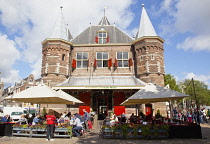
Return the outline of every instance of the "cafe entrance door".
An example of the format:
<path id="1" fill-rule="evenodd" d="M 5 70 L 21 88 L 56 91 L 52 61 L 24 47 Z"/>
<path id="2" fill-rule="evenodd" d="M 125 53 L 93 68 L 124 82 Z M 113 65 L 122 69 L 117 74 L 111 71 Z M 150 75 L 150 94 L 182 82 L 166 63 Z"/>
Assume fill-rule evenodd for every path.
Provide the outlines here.
<path id="1" fill-rule="evenodd" d="M 107 97 L 98 97 L 97 100 L 98 114 L 98 120 L 104 120 L 106 118 L 108 111 L 108 106 L 107 108 L 108 101 Z"/>

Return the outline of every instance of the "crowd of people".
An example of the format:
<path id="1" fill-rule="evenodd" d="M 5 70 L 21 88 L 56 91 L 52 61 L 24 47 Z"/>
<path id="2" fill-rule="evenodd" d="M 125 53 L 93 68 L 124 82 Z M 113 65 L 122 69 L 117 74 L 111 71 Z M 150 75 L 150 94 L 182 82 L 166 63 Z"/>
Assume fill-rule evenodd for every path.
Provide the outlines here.
<path id="1" fill-rule="evenodd" d="M 210 119 L 210 111 L 208 108 L 207 110 L 204 108 L 200 109 L 196 109 L 196 108 L 185 110 L 187 109 L 179 110 L 176 108 L 174 108 L 172 112 L 172 115 L 174 119 L 176 119 L 184 121 L 193 122 L 198 124 L 203 123 L 201 124 L 205 123 L 209 123 L 208 122 Z"/>
<path id="2" fill-rule="evenodd" d="M 71 112 L 67 113 L 66 112 L 59 114 L 55 114 L 54 111 L 50 111 L 46 114 L 42 116 L 43 115 L 37 114 L 38 115 L 33 114 L 30 118 L 26 115 L 22 114 L 20 119 L 15 123 L 20 124 L 29 124 L 33 125 L 42 124 L 46 124 L 47 126 L 46 131 L 47 129 L 46 140 L 47 141 L 54 141 L 53 137 L 54 137 L 55 124 L 59 126 L 63 124 L 68 124 L 72 126 L 73 127 L 72 130 L 74 136 L 77 137 L 81 137 L 85 132 L 89 132 L 92 127 L 93 120 L 94 114 L 93 112 L 89 113 L 84 109 L 83 110 L 84 114 L 82 115 L 77 114 L 79 113 L 71 114 Z M 10 122 L 10 117 L 8 114 L 4 116 L 1 121 L 4 122 Z"/>

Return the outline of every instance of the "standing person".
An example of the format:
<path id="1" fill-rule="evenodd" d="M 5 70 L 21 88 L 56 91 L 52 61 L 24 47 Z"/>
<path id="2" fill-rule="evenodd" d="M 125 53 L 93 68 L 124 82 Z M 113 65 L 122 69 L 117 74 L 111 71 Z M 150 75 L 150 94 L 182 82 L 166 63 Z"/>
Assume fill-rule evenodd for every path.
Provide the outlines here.
<path id="1" fill-rule="evenodd" d="M 46 141 L 50 141 L 48 140 L 53 141 L 55 140 L 53 138 L 54 136 L 55 122 L 56 118 L 53 111 L 49 111 L 47 116 L 46 114 L 47 131 L 46 140 Z"/>
<path id="2" fill-rule="evenodd" d="M 83 109 L 84 114 L 83 118 L 84 117 L 85 128 L 87 132 L 88 131 L 89 132 L 90 131 L 89 128 L 88 123 L 89 117 L 89 113 L 85 110 L 87 109 Z"/>
<path id="3" fill-rule="evenodd" d="M 203 116 L 203 122 L 204 120 L 207 124 L 208 123 L 206 115 L 206 111 L 204 107 L 202 110 Z"/>
<path id="4" fill-rule="evenodd" d="M 207 115 L 209 118 L 208 120 L 210 120 L 210 108 L 209 110 L 208 108 Z"/>

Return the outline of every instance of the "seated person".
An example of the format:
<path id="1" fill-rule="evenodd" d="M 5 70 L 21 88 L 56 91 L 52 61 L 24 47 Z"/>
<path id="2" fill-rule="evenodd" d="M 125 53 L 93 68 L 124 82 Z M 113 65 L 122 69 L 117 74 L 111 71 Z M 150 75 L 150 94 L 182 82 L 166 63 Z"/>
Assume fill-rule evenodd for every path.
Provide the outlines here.
<path id="1" fill-rule="evenodd" d="M 0 120 L 3 122 L 10 122 L 10 118 L 9 114 L 7 114 Z"/>
<path id="2" fill-rule="evenodd" d="M 22 113 L 21 118 L 15 123 L 24 124 L 28 124 L 27 118 L 26 120 L 24 113 L 23 115 Z"/>
<path id="3" fill-rule="evenodd" d="M 35 118 L 35 114 L 34 112 L 30 118 L 29 117 L 28 123 L 31 124 L 33 123 L 33 119 Z"/>
<path id="4" fill-rule="evenodd" d="M 132 115 L 130 117 L 130 122 L 133 123 L 135 122 L 135 117 L 133 112 Z"/>
<path id="5" fill-rule="evenodd" d="M 110 118 L 107 116 L 104 120 L 103 125 L 110 125 Z"/>
<path id="6" fill-rule="evenodd" d="M 121 123 L 126 123 L 127 119 L 124 113 L 121 115 Z"/>
<path id="7" fill-rule="evenodd" d="M 80 120 L 77 116 L 79 115 L 75 114 L 75 122 L 73 123 L 74 127 L 72 130 L 73 134 L 77 137 L 81 136 L 80 135 L 80 132 L 78 131 L 82 130 L 82 125 Z"/>
<path id="8" fill-rule="evenodd" d="M 70 124 L 71 125 L 73 125 L 75 121 L 75 115 L 71 115 Z"/>
<path id="9" fill-rule="evenodd" d="M 64 122 L 64 117 L 62 115 L 58 120 L 58 125 L 62 125 Z"/>
<path id="10" fill-rule="evenodd" d="M 33 125 L 35 125 L 39 123 L 40 119 L 39 120 L 40 116 L 39 114 L 35 117 L 34 118 L 32 124 Z"/>

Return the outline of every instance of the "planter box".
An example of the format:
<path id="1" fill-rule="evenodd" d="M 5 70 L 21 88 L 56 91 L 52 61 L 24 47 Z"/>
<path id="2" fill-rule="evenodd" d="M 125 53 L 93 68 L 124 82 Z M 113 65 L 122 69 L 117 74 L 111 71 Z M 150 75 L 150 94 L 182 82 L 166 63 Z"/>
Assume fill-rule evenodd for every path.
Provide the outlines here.
<path id="1" fill-rule="evenodd" d="M 13 131 L 12 134 L 14 136 L 20 136 L 35 137 L 46 137 L 46 131 L 47 131 L 46 129 L 34 128 L 28 128 L 18 127 L 14 127 L 12 131 Z M 55 133 L 54 137 L 66 137 L 71 138 L 72 136 L 73 135 L 68 135 L 68 129 L 66 128 L 55 128 Z"/>
<path id="2" fill-rule="evenodd" d="M 122 129 L 118 128 L 114 130 L 113 128 L 105 128 L 101 129 L 100 137 L 101 136 L 103 138 L 126 138 L 143 139 L 164 139 L 168 138 L 168 131 L 164 129 L 156 129 L 156 130 L 151 127 L 151 128 L 148 133 L 148 135 L 143 135 L 143 130 L 145 130 L 141 128 L 137 128 L 136 131 L 134 128 L 128 127 L 126 131 L 125 129 L 124 132 Z"/>

